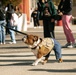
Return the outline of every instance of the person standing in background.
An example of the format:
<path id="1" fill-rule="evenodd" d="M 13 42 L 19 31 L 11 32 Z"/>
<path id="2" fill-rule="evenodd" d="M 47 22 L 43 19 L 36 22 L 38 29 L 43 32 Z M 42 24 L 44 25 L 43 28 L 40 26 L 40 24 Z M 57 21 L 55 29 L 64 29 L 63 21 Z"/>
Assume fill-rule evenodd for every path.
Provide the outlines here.
<path id="1" fill-rule="evenodd" d="M 14 9 L 13 4 L 12 5 L 11 0 L 10 1 L 7 5 L 5 9 L 6 13 L 6 22 L 7 22 L 6 26 L 8 27 L 8 16 L 7 18 L 8 11 L 12 11 L 10 10 Z M 9 30 L 10 29 L 6 28 L 6 35 L 9 34 Z"/>
<path id="2" fill-rule="evenodd" d="M 54 34 L 55 24 L 55 16 L 57 13 L 57 12 L 53 3 L 51 0 L 42 0 L 43 6 L 42 4 L 43 10 L 42 8 L 43 12 L 43 27 L 44 33 L 44 37 L 48 37 L 55 38 L 55 32 Z"/>
<path id="3" fill-rule="evenodd" d="M 15 6 L 14 10 L 15 8 L 14 18 L 15 16 L 15 21 L 17 22 L 15 28 L 17 30 L 19 30 L 20 25 L 19 27 L 20 22 L 19 19 L 22 15 L 22 12 L 21 12 L 19 7 L 17 6 Z M 17 31 L 16 34 L 18 34 Z"/>
<path id="4" fill-rule="evenodd" d="M 17 16 L 16 14 L 14 15 L 15 12 L 13 8 L 11 11 L 7 11 L 6 17 L 7 16 L 8 17 L 7 21 L 8 21 L 7 25 L 8 23 L 8 28 L 16 29 L 15 28 L 16 25 L 14 25 L 15 21 L 14 23 L 14 17 L 12 17 L 16 15 Z M 12 44 L 16 44 L 15 36 L 15 32 L 13 30 L 9 29 L 10 39 L 11 37 L 11 42 L 8 43 Z M 15 17 L 15 19 L 16 19 L 16 18 Z"/>
<path id="5" fill-rule="evenodd" d="M 7 26 L 6 32 L 7 34 L 7 30 L 9 30 L 10 38 L 11 38 L 11 42 L 8 43 L 12 44 L 16 44 L 15 36 L 15 32 L 12 30 L 8 28 L 16 29 L 14 28 L 17 26 L 13 26 L 13 21 L 14 23 L 13 16 L 14 12 L 15 13 L 14 7 L 11 0 L 10 1 L 7 5 L 6 10 L 6 23 L 7 21 L 6 28 Z"/>
<path id="6" fill-rule="evenodd" d="M 34 28 L 39 27 L 39 12 L 37 6 L 32 13 L 31 16 L 32 18 L 33 16 Z"/>
<path id="7" fill-rule="evenodd" d="M 5 17 L 2 5 L 1 0 L 0 2 L 0 44 L 5 44 L 5 28 L 4 27 L 6 23 L 5 18 Z"/>
<path id="8" fill-rule="evenodd" d="M 58 6 L 58 13 L 61 13 L 62 15 L 62 20 L 64 33 L 66 37 L 67 43 L 68 44 L 64 44 L 66 45 L 62 47 L 73 48 L 75 45 L 75 40 L 70 26 L 70 22 L 72 19 L 72 4 L 73 6 L 72 0 L 61 0 Z"/>

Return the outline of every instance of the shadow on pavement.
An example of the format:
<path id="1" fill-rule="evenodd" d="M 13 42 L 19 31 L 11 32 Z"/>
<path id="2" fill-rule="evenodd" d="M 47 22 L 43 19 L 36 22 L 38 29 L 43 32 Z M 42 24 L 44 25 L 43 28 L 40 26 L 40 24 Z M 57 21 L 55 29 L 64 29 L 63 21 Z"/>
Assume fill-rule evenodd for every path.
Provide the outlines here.
<path id="1" fill-rule="evenodd" d="M 67 74 L 67 72 L 71 73 L 73 73 L 71 72 L 76 73 L 76 69 L 31 69 L 28 71 L 43 71 L 52 72 L 56 73 L 55 72 L 61 73 L 66 72 Z"/>
<path id="2" fill-rule="evenodd" d="M 27 46 L 23 46 L 17 47 L 18 46 L 14 47 L 0 47 L 0 49 L 25 49 L 29 47 Z"/>
<path id="3" fill-rule="evenodd" d="M 30 60 L 32 59 L 28 60 L 15 60 L 11 59 L 13 60 L 0 60 L 0 62 L 2 62 L 2 64 L 0 64 L 0 66 L 27 66 L 32 64 L 35 60 Z M 64 64 L 69 63 L 76 62 L 76 60 L 71 60 L 67 59 L 69 60 L 63 60 L 63 63 L 66 63 Z M 47 64 L 50 63 L 58 63 L 58 61 L 56 60 L 48 60 Z M 3 64 L 4 63 L 6 64 Z M 10 64 L 9 65 L 9 63 L 10 63 Z M 40 62 L 40 64 L 41 64 L 41 63 Z"/>

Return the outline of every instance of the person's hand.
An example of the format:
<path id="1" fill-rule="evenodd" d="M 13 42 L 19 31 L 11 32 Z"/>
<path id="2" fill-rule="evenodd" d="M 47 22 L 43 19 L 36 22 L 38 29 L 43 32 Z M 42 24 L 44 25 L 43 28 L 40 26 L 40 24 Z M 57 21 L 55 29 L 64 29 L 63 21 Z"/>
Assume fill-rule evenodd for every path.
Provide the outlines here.
<path id="1" fill-rule="evenodd" d="M 61 11 L 58 15 L 62 16 L 63 14 Z"/>

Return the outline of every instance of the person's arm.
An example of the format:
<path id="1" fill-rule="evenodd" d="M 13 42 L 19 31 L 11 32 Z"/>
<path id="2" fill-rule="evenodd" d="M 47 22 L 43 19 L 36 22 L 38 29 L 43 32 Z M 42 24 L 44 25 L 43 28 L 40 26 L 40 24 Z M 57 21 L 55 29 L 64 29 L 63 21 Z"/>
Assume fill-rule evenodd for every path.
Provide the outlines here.
<path id="1" fill-rule="evenodd" d="M 61 0 L 58 6 L 58 12 L 61 12 L 62 11 L 63 1 L 64 0 Z"/>
<path id="2" fill-rule="evenodd" d="M 57 11 L 52 1 L 50 1 L 49 4 L 50 13 L 52 18 L 52 23 L 54 20 L 55 16 L 57 13 Z"/>
<path id="3" fill-rule="evenodd" d="M 52 13 L 52 15 L 56 15 L 57 13 L 56 9 L 53 3 L 54 2 L 50 2 L 50 6 Z"/>

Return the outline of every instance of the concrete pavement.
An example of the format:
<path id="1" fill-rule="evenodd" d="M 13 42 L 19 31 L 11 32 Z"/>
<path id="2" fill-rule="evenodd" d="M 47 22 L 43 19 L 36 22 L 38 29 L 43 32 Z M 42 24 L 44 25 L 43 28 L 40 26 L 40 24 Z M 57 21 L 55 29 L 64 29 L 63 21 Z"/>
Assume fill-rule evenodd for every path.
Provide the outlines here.
<path id="1" fill-rule="evenodd" d="M 27 32 L 43 32 L 43 29 L 41 25 L 41 28 L 37 28 L 33 29 L 33 26 L 32 28 L 30 24 L 27 30 Z M 55 32 L 59 32 L 63 33 L 63 27 L 61 26 L 55 26 Z M 76 33 L 76 25 L 71 25 L 71 28 L 74 33 Z"/>
<path id="2" fill-rule="evenodd" d="M 58 63 L 55 58 L 55 55 L 53 51 L 51 52 L 50 57 L 48 63 L 47 63 L 44 65 L 43 66 L 40 62 L 37 66 L 31 66 L 31 65 L 34 61 L 36 59 L 32 52 L 31 51 L 21 40 L 21 39 L 24 35 L 19 34 L 17 35 L 16 36 L 17 44 L 11 44 L 7 43 L 11 40 L 10 39 L 9 35 L 6 36 L 6 44 L 4 45 L 0 45 L 0 75 L 43 75 L 41 74 L 46 75 L 76 75 L 76 48 L 68 49 L 70 48 L 64 48 L 62 49 L 62 53 L 63 63 Z M 63 32 L 62 27 L 56 27 L 55 29 L 56 38 L 61 44 L 62 45 L 66 43 L 66 40 Z M 34 34 L 35 34 L 39 36 L 39 37 L 43 37 L 43 29 L 41 28 L 34 29 L 32 28 L 28 28 L 28 31 L 25 33 Z M 72 29 L 74 33 L 75 39 L 76 37 L 76 26 L 72 26 Z"/>

